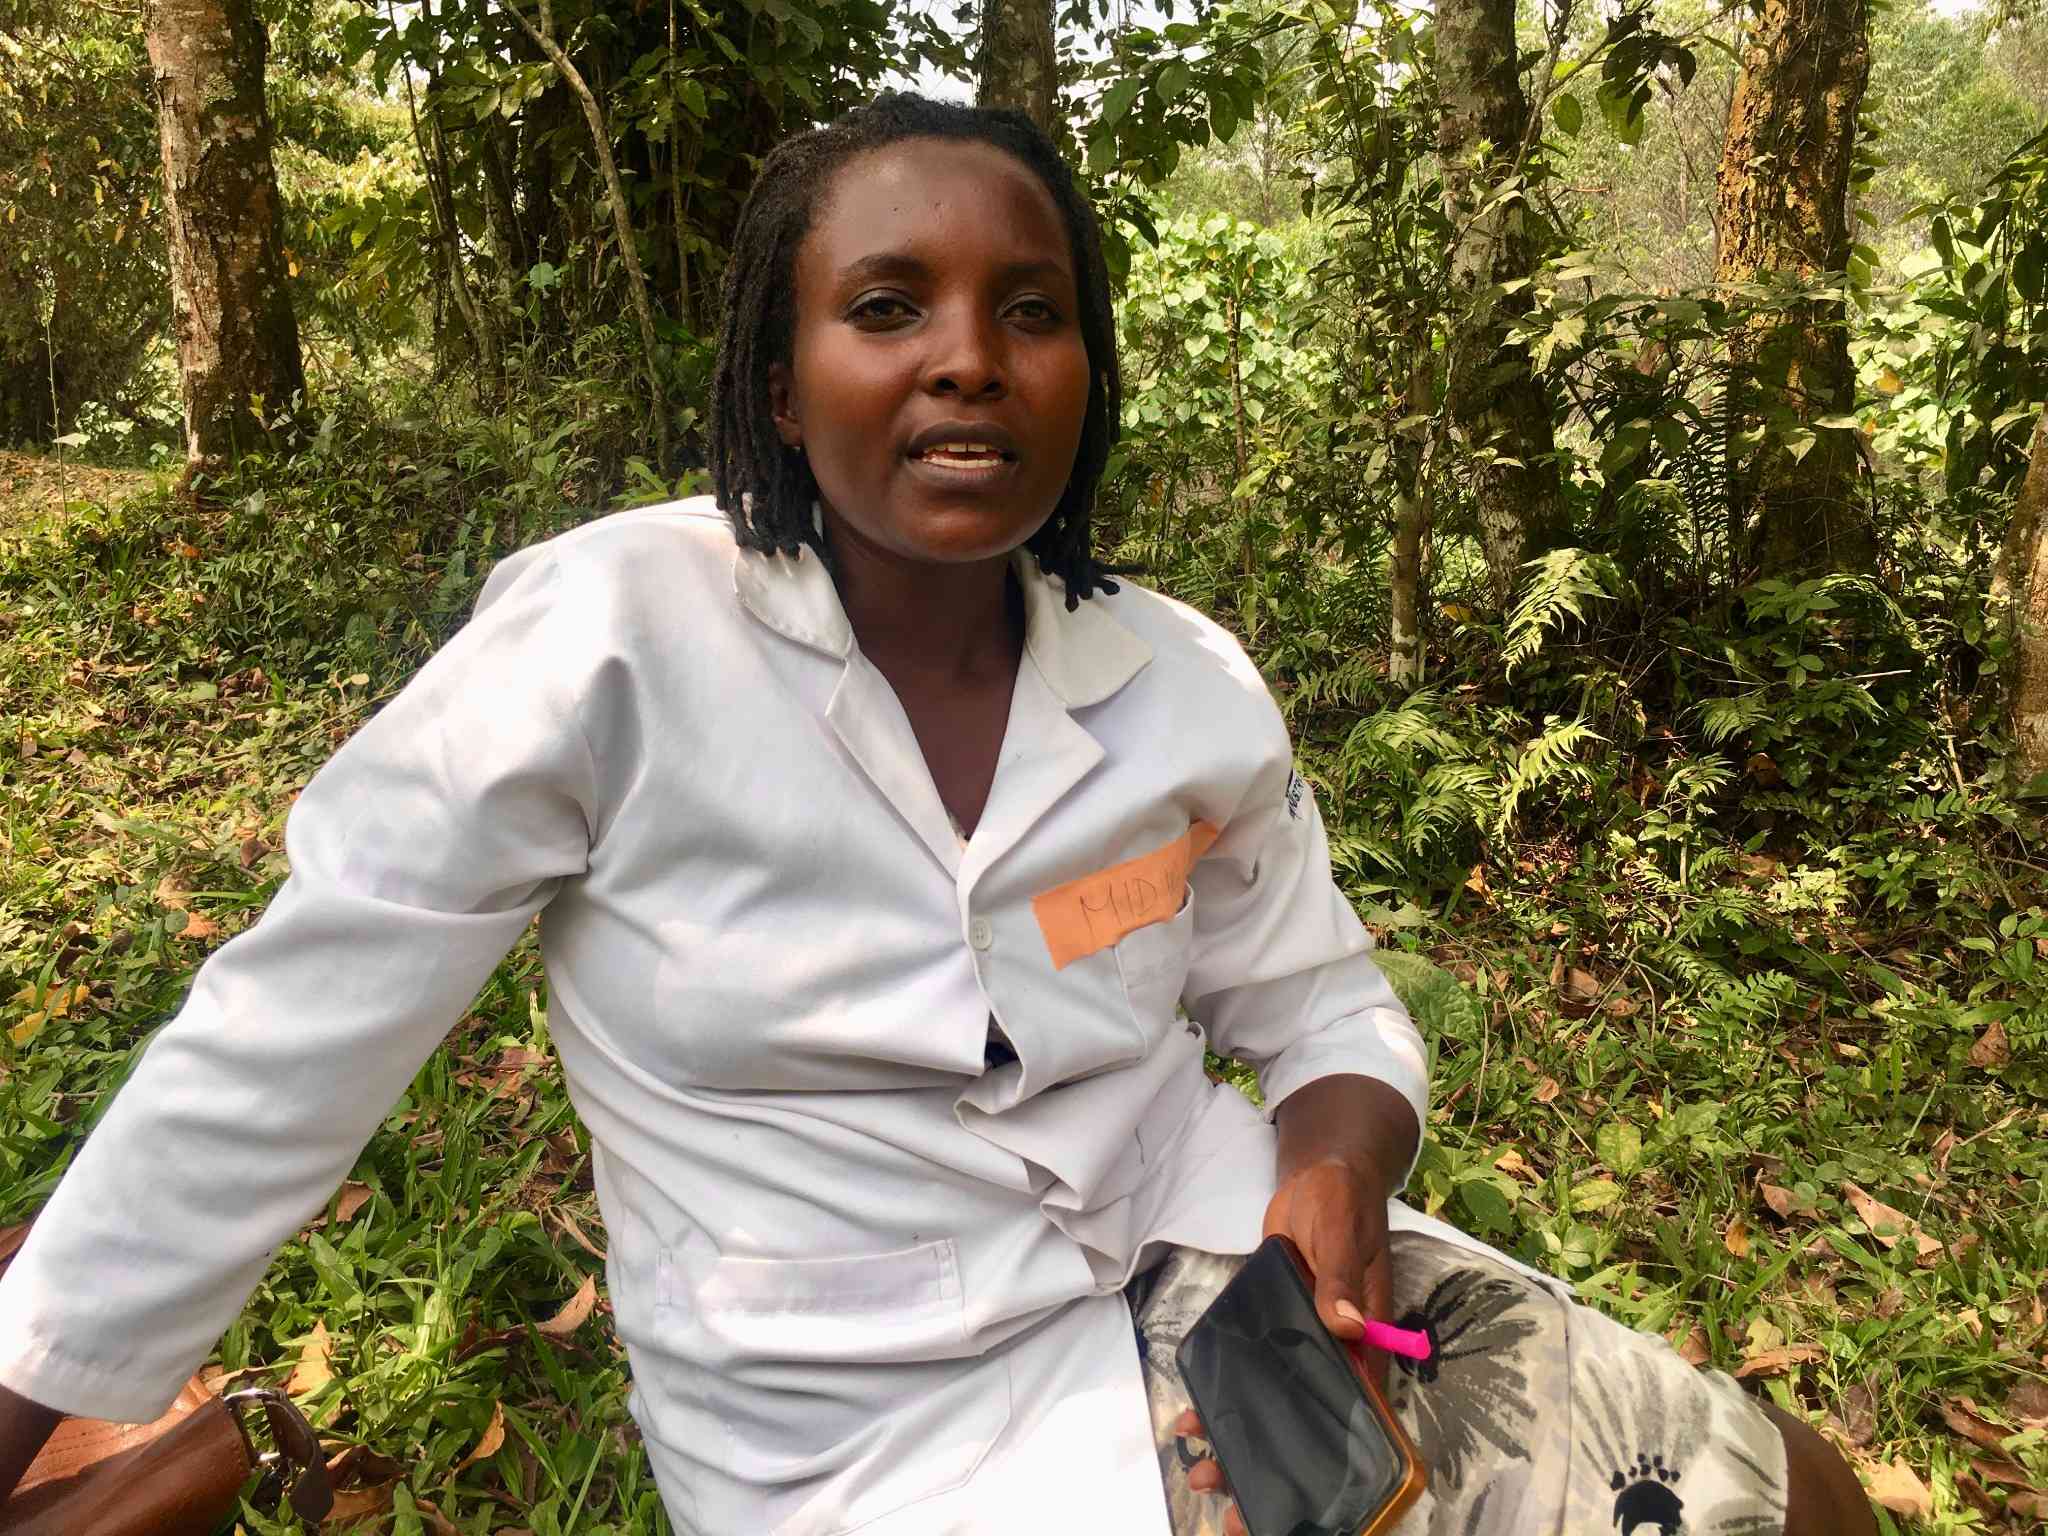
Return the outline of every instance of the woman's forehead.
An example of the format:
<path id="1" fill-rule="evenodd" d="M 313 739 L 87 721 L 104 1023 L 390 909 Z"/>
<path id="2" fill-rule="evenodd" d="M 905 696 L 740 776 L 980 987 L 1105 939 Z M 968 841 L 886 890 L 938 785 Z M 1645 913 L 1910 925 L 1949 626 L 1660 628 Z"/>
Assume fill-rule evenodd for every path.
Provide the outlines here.
<path id="1" fill-rule="evenodd" d="M 910 138 L 859 153 L 841 165 L 823 190 L 799 259 L 817 276 L 826 278 L 882 257 L 912 256 L 928 266 L 953 262 L 1007 266 L 1049 264 L 1074 278 L 1068 230 L 1052 193 L 1032 169 L 1005 150 L 981 141 Z"/>

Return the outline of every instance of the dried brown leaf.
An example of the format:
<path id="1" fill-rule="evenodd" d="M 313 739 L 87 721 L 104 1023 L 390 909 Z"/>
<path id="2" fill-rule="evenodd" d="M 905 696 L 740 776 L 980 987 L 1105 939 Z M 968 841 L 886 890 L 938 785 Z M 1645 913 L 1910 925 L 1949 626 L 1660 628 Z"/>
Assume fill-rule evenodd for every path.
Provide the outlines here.
<path id="1" fill-rule="evenodd" d="M 1971 1457 L 1970 1462 L 1977 1476 L 1984 1482 L 2038 1492 L 2030 1475 L 2014 1461 L 2001 1457 Z"/>
<path id="2" fill-rule="evenodd" d="M 342 1184 L 336 1208 L 335 1219 L 340 1222 L 346 1222 L 352 1219 L 374 1195 L 370 1186 L 352 1181 Z"/>
<path id="3" fill-rule="evenodd" d="M 2019 1383 L 2007 1396 L 2005 1406 L 2007 1414 L 2026 1428 L 2048 1428 L 2048 1383 L 2037 1379 L 2028 1379 Z M 4 1238 L 0 1238 L 0 1251 L 4 1251 Z"/>
<path id="4" fill-rule="evenodd" d="M 1707 1364 L 1711 1359 L 1711 1344 L 1705 1328 L 1694 1324 L 1676 1344 L 1676 1351 L 1681 1359 L 1696 1367 Z"/>
<path id="5" fill-rule="evenodd" d="M 331 1364 L 332 1343 L 323 1321 L 316 1321 L 313 1331 L 303 1342 L 298 1360 L 285 1385 L 286 1394 L 294 1397 L 308 1395 L 321 1389 L 333 1379 Z"/>
<path id="6" fill-rule="evenodd" d="M 1951 1431 L 1985 1449 L 2003 1454 L 2003 1441 L 2008 1433 L 1982 1417 L 1972 1399 L 1965 1397 L 1944 1402 L 1941 1413 Z"/>
<path id="7" fill-rule="evenodd" d="M 1902 1459 L 1887 1463 L 1865 1463 L 1860 1471 L 1870 1499 L 1887 1510 L 1924 1521 L 1932 1517 L 1933 1507 L 1931 1491 L 1914 1470 Z"/>
<path id="8" fill-rule="evenodd" d="M 2010 1050 L 2006 1029 L 2001 1022 L 1993 1020 L 1970 1049 L 1968 1060 L 1972 1066 L 1986 1069 L 2003 1067 L 2010 1061 Z"/>
<path id="9" fill-rule="evenodd" d="M 1875 1393 L 1868 1383 L 1852 1383 L 1844 1392 L 1841 1403 L 1842 1422 L 1846 1436 L 1851 1444 L 1859 1448 L 1869 1445 L 1874 1440 L 1876 1431 Z"/>
<path id="10" fill-rule="evenodd" d="M 1945 1173 L 1951 1155 L 1959 1140 L 1953 1129 L 1946 1129 L 1933 1145 L 1933 1164 L 1937 1171 Z"/>
<path id="11" fill-rule="evenodd" d="M 1554 1077 L 1545 1076 L 1534 1093 L 1534 1101 L 1539 1104 L 1549 1104 L 1558 1098 L 1562 1091 L 1561 1085 Z"/>
<path id="12" fill-rule="evenodd" d="M 328 1459 L 327 1468 L 331 1484 L 337 1489 L 387 1485 L 402 1475 L 404 1468 L 401 1463 L 362 1444 L 354 1444 L 346 1447 Z"/>
<path id="13" fill-rule="evenodd" d="M 176 936 L 181 939 L 196 942 L 208 941 L 219 937 L 222 932 L 221 928 L 201 913 L 187 910 L 185 924 Z"/>
<path id="14" fill-rule="evenodd" d="M 1733 1257 L 1742 1258 L 1748 1256 L 1751 1245 L 1749 1228 L 1739 1216 L 1730 1223 L 1724 1235 L 1724 1247 Z"/>
<path id="15" fill-rule="evenodd" d="M 1914 1241 L 1918 1262 L 1929 1263 L 1939 1255 L 1943 1246 L 1938 1240 L 1925 1233 L 1913 1219 L 1902 1212 L 1876 1199 L 1854 1183 L 1844 1183 L 1843 1190 L 1853 1209 L 1879 1243 L 1887 1249 L 1894 1248 L 1902 1238 L 1910 1237 Z"/>
<path id="16" fill-rule="evenodd" d="M 1782 1220 L 1790 1220 L 1798 1216 L 1810 1216 L 1816 1211 L 1812 1202 L 1793 1190 L 1782 1186 L 1761 1181 L 1758 1186 L 1760 1195 L 1769 1209 Z"/>
<path id="17" fill-rule="evenodd" d="M 383 1515 L 391 1509 L 395 1479 L 374 1485 L 335 1492 L 332 1509 L 326 1518 L 329 1523 L 370 1518 Z"/>
<path id="18" fill-rule="evenodd" d="M 456 1468 L 457 1473 L 495 1455 L 504 1443 L 506 1435 L 505 1426 L 505 1411 L 502 1402 L 495 1402 L 491 1418 L 478 1443 Z"/>
<path id="19" fill-rule="evenodd" d="M 594 1277 L 586 1276 L 575 1295 L 551 1318 L 536 1325 L 537 1331 L 550 1337 L 564 1339 L 571 1337 L 590 1316 L 596 1301 L 596 1283 Z"/>
<path id="20" fill-rule="evenodd" d="M 1825 1350 L 1813 1345 L 1792 1345 L 1760 1351 L 1747 1357 L 1738 1365 L 1733 1374 L 1737 1379 L 1781 1375 L 1797 1364 L 1816 1363 L 1826 1358 Z"/>
<path id="21" fill-rule="evenodd" d="M 1592 973 L 1578 966 L 1570 966 L 1565 971 L 1558 989 L 1559 1009 L 1564 1016 L 1575 1018 L 1589 1017 L 1596 1009 L 1601 991 L 1601 983 Z"/>
<path id="22" fill-rule="evenodd" d="M 2006 1502 L 2006 1510 L 2010 1514 L 2036 1522 L 2048 1521 L 2048 1496 L 2038 1491 L 2019 1491 L 2010 1495 Z"/>
<path id="23" fill-rule="evenodd" d="M 558 1209 L 551 1212 L 569 1237 L 587 1252 L 600 1261 L 606 1260 L 606 1252 L 593 1241 L 573 1216 L 565 1210 Z"/>

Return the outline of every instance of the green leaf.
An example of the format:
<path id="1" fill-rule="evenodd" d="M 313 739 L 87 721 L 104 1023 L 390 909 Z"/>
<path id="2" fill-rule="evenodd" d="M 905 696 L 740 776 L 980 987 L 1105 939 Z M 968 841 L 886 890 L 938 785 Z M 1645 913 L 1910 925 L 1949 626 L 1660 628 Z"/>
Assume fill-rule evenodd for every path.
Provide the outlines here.
<path id="1" fill-rule="evenodd" d="M 1602 1210 L 1619 1202 L 1624 1191 L 1613 1179 L 1601 1177 L 1582 1181 L 1571 1190 L 1570 1207 L 1574 1213 L 1586 1213 Z"/>
<path id="2" fill-rule="evenodd" d="M 1184 61 L 1175 58 L 1160 71 L 1155 91 L 1161 105 L 1169 105 L 1185 92 L 1192 80 L 1192 71 Z"/>
<path id="3" fill-rule="evenodd" d="M 1427 1038 L 1474 1037 L 1483 1029 L 1485 1019 L 1479 1002 L 1451 973 L 1422 956 L 1401 950 L 1377 950 L 1372 957 L 1415 1023 Z"/>
<path id="4" fill-rule="evenodd" d="M 1643 1149 L 1642 1133 L 1632 1123 L 1617 1121 L 1602 1126 L 1596 1136 L 1596 1151 L 1601 1162 L 1615 1174 L 1625 1178 L 1641 1166 Z"/>
<path id="5" fill-rule="evenodd" d="M 1459 1198 L 1480 1236 L 1511 1232 L 1513 1225 L 1512 1203 L 1496 1184 L 1484 1177 L 1465 1180 L 1459 1187 Z"/>
<path id="6" fill-rule="evenodd" d="M 1219 91 L 1210 95 L 1210 122 L 1212 131 L 1218 140 L 1227 141 L 1233 136 L 1238 125 L 1238 116 L 1235 106 L 1226 93 Z"/>
<path id="7" fill-rule="evenodd" d="M 1582 105 L 1574 95 L 1561 94 L 1552 102 L 1552 116 L 1558 128 L 1569 137 L 1577 137 L 1582 129 L 1584 115 Z"/>
<path id="8" fill-rule="evenodd" d="M 1106 94 L 1103 100 L 1100 120 L 1103 127 L 1112 127 L 1122 119 L 1143 87 L 1142 77 L 1132 77 L 1117 82 Z"/>

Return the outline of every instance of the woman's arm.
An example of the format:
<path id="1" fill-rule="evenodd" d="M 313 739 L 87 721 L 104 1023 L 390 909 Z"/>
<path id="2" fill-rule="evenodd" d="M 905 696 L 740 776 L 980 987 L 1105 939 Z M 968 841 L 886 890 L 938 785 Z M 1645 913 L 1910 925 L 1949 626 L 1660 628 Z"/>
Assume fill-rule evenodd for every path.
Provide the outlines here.
<path id="1" fill-rule="evenodd" d="M 154 1036 L 0 1280 L 0 1384 L 31 1400 L 94 1418 L 145 1423 L 162 1412 L 242 1306 L 275 1249 L 330 1196 L 380 1121 L 502 956 L 563 881 L 585 869 L 604 796 L 579 718 L 602 631 L 587 615 L 593 603 L 543 547 L 501 563 L 472 622 L 305 787 L 286 824 L 291 876 L 259 922 L 208 958 L 177 1017 Z"/>

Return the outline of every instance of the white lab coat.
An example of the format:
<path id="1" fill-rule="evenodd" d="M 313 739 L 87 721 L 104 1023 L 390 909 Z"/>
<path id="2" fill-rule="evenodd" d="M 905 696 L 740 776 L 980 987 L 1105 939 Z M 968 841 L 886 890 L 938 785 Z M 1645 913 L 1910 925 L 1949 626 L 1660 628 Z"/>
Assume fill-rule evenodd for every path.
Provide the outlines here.
<path id="1" fill-rule="evenodd" d="M 280 1244 L 327 1198 L 383 1115 L 528 921 L 542 909 L 552 1036 L 590 1139 L 609 1240 L 608 1289 L 635 1378 L 634 1409 L 672 1518 L 706 1536 L 1166 1530 L 1123 1282 L 1167 1242 L 1240 1252 L 1254 1245 L 1273 1180 L 1272 1129 L 1240 1095 L 1205 1079 L 1202 1045 L 1257 1063 L 1269 1107 L 1328 1073 L 1373 1075 L 1424 1109 L 1425 1051 L 1332 878 L 1314 798 L 1300 793 L 1280 713 L 1235 641 L 1189 609 L 1130 584 L 1067 612 L 1061 588 L 1020 555 L 1028 635 L 992 793 L 972 840 L 959 845 L 892 688 L 861 654 L 820 561 L 741 553 L 708 498 L 608 517 L 501 562 L 468 625 L 307 786 L 288 823 L 291 877 L 259 924 L 214 954 L 84 1149 L 0 1288 L 0 1382 L 51 1406 L 116 1420 L 153 1416 L 214 1345 Z M 1057 968 L 1032 898 L 1186 838 L 1197 822 L 1221 831 L 1156 920 Z M 1018 1059 L 983 1068 L 991 1015 Z"/>

